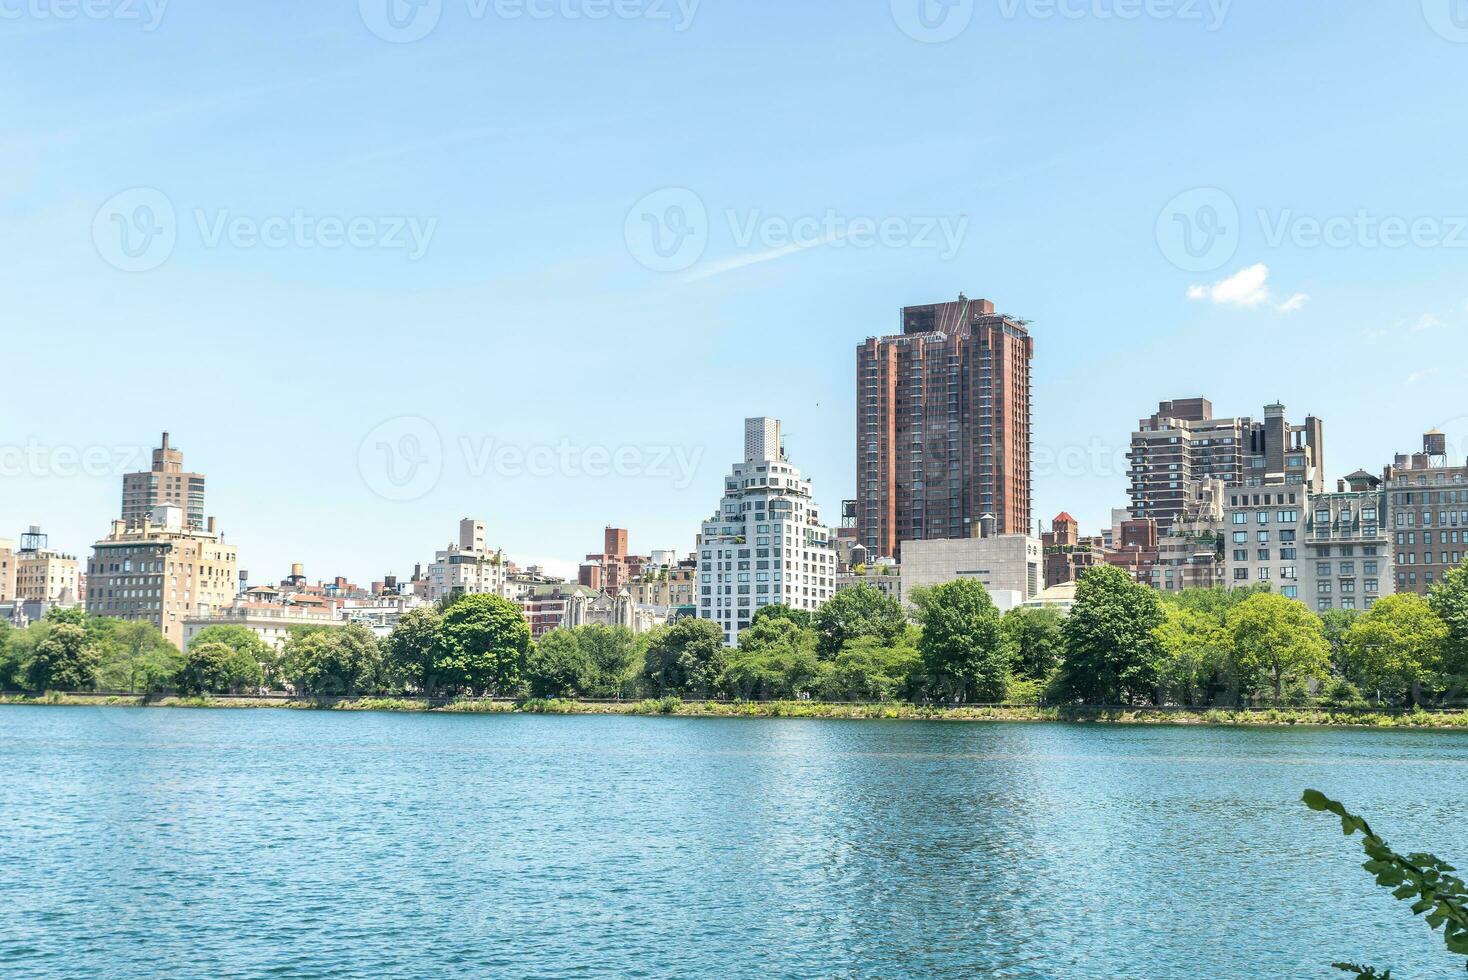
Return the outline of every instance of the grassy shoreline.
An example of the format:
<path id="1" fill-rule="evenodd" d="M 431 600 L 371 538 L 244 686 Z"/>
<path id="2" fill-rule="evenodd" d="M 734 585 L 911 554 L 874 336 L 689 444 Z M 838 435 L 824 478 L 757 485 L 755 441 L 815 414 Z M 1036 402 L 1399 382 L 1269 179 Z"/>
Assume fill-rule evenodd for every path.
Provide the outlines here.
<path id="1" fill-rule="evenodd" d="M 1342 710 L 1318 707 L 1255 709 L 1103 708 L 1016 706 L 934 707 L 902 703 L 842 704 L 804 701 L 748 702 L 685 701 L 674 698 L 620 702 L 531 699 L 521 701 L 473 699 L 440 701 L 407 697 L 313 698 L 209 696 L 202 697 L 51 693 L 44 695 L 0 695 L 0 705 L 23 705 L 218 708 L 280 708 L 300 710 L 373 711 L 436 713 L 511 713 L 874 720 L 912 720 L 966 722 L 1050 722 L 1128 724 L 1254 726 L 1294 726 L 1468 730 L 1468 710 L 1443 712 L 1368 710 Z"/>

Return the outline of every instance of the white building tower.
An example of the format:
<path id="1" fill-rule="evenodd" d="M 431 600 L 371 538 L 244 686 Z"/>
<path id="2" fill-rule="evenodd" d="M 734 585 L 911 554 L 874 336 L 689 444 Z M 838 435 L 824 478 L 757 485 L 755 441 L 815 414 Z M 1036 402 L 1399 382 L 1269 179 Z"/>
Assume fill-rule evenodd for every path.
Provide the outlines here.
<path id="1" fill-rule="evenodd" d="M 779 420 L 767 418 L 745 419 L 745 457 L 726 478 L 725 491 L 717 514 L 703 523 L 698 548 L 699 617 L 717 622 L 724 631 L 726 644 L 733 645 L 760 606 L 781 604 L 814 612 L 834 593 L 836 563 L 832 535 L 821 523 L 810 483 L 784 456 Z"/>

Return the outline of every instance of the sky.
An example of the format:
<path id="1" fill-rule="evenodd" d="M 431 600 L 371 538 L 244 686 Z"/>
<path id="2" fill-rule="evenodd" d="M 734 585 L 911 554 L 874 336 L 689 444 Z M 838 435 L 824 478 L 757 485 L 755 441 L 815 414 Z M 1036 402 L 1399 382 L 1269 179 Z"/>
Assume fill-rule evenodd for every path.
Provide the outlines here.
<path id="1" fill-rule="evenodd" d="M 745 416 L 781 417 L 789 456 L 810 478 L 830 524 L 854 489 L 855 348 L 865 337 L 896 332 L 902 305 L 984 296 L 1033 331 L 1035 517 L 1070 511 L 1093 533 L 1127 500 L 1124 455 L 1130 431 L 1164 399 L 1206 395 L 1221 415 L 1259 415 L 1271 400 L 1325 420 L 1327 477 L 1380 467 L 1435 425 L 1468 457 L 1468 101 L 1468 3 L 1463 0 L 859 0 L 794 4 L 761 0 L 263 0 L 231 5 L 179 0 L 0 0 L 0 359 L 0 538 L 39 523 L 56 547 L 84 557 L 119 509 L 121 473 L 142 468 L 163 429 L 209 482 L 207 504 L 255 582 L 277 580 L 298 560 L 313 578 L 405 576 L 453 539 L 460 517 L 480 517 L 509 557 L 569 572 L 611 524 L 629 528 L 632 550 L 690 549 L 740 451 Z"/>

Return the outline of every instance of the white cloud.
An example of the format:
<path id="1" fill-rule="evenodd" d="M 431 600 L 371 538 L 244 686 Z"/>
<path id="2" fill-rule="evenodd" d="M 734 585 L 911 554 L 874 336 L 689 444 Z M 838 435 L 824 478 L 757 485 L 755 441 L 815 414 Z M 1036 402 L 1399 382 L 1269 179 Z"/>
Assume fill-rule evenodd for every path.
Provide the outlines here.
<path id="1" fill-rule="evenodd" d="M 1446 326 L 1445 320 L 1433 313 L 1426 313 L 1421 316 L 1410 330 L 1414 333 L 1441 328 Z"/>
<path id="2" fill-rule="evenodd" d="M 1283 313 L 1292 313 L 1301 309 L 1309 302 L 1310 296 L 1304 293 L 1294 293 L 1281 303 L 1275 304 L 1269 285 L 1270 270 L 1267 265 L 1260 263 L 1245 268 L 1233 275 L 1210 285 L 1191 285 L 1187 291 L 1187 298 L 1196 301 L 1208 301 L 1218 305 L 1256 308 L 1268 304 L 1274 304 L 1277 311 Z"/>
<path id="3" fill-rule="evenodd" d="M 1406 382 L 1409 386 L 1415 385 L 1422 381 L 1439 374 L 1439 368 L 1431 368 L 1413 372 L 1407 377 Z"/>

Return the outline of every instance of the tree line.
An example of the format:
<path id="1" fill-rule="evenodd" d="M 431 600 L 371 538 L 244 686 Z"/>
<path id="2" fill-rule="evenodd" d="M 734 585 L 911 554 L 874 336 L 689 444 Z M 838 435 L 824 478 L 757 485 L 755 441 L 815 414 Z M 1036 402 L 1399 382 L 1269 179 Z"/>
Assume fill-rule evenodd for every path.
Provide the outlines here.
<path id="1" fill-rule="evenodd" d="M 459 596 L 406 613 L 384 641 L 361 625 L 293 627 L 278 652 L 243 625 L 208 626 L 181 652 L 150 625 L 87 616 L 81 610 L 55 610 L 25 630 L 0 628 L 0 688 L 27 691 L 88 689 L 235 695 L 285 689 L 298 694 L 622 698 L 662 697 L 1039 704 L 1225 706 L 1424 706 L 1456 701 L 1468 671 L 1468 567 L 1451 571 L 1427 598 L 1406 594 L 1382 598 L 1369 611 L 1316 614 L 1298 601 L 1258 589 L 1220 589 L 1159 593 L 1110 566 L 1083 575 L 1070 613 L 1035 607 L 1000 613 L 981 584 L 965 579 L 913 592 L 911 609 L 867 584 L 843 590 L 814 613 L 777 605 L 759 609 L 732 649 L 715 622 L 685 618 L 638 636 L 621 627 L 595 625 L 553 630 L 534 642 L 517 605 L 490 595 Z"/>

